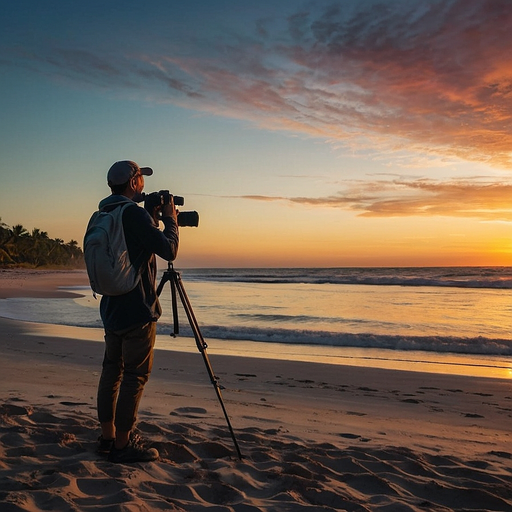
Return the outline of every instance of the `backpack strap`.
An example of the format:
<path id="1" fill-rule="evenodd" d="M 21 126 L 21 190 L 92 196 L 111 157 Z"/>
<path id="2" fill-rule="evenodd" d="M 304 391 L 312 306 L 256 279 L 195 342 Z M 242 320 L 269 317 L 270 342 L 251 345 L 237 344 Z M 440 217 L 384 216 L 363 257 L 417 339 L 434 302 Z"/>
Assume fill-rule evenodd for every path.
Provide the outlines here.
<path id="1" fill-rule="evenodd" d="M 131 205 L 138 206 L 135 202 L 128 198 L 112 203 L 108 204 L 99 210 L 101 212 L 109 212 L 113 211 L 116 207 L 122 207 L 121 213 L 120 211 L 121 219 L 125 209 Z M 142 274 L 143 268 L 142 261 L 143 263 L 143 255 L 144 251 L 143 248 L 131 262 L 136 269 L 139 276 Z M 124 223 L 123 228 L 124 230 Z"/>

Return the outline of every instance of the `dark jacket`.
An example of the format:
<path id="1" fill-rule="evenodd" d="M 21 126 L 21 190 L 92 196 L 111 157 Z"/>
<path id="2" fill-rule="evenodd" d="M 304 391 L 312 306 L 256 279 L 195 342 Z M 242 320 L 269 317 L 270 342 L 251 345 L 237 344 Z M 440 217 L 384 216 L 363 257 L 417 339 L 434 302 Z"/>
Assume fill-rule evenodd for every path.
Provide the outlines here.
<path id="1" fill-rule="evenodd" d="M 122 222 L 130 260 L 135 267 L 141 271 L 141 279 L 135 289 L 125 295 L 115 296 L 103 296 L 100 305 L 100 313 L 105 329 L 117 331 L 158 320 L 161 314 L 161 308 L 156 292 L 156 278 L 157 274 L 156 255 L 168 261 L 174 260 L 177 254 L 179 237 L 177 224 L 173 218 L 163 218 L 164 230 L 160 230 L 146 210 L 133 201 L 133 206 L 128 206 L 123 213 Z M 128 200 L 125 196 L 112 195 L 100 201 L 99 208 L 107 211 L 120 206 L 113 204 Z"/>

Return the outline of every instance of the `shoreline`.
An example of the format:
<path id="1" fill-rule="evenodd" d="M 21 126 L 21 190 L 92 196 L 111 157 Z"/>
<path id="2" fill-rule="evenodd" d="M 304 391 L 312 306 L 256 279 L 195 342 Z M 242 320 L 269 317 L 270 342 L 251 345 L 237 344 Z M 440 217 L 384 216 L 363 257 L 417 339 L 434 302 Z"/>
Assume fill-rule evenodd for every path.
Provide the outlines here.
<path id="1" fill-rule="evenodd" d="M 471 444 L 475 455 L 482 449 L 479 433 L 472 441 L 468 436 L 473 429 L 493 432 L 491 445 L 498 451 L 505 451 L 512 435 L 512 428 L 502 423 L 504 418 L 512 418 L 512 391 L 508 379 L 478 378 L 446 374 L 434 376 L 420 372 L 334 365 L 319 363 L 252 358 L 248 356 L 216 354 L 207 350 L 214 371 L 224 388 L 224 399 L 243 409 L 251 404 L 259 414 L 255 416 L 241 415 L 241 421 L 272 422 L 275 411 L 266 403 L 271 400 L 287 411 L 282 421 L 289 421 L 285 428 L 296 435 L 304 434 L 308 422 L 316 426 L 310 431 L 329 443 L 338 437 L 329 424 L 301 417 L 305 406 L 312 416 L 321 415 L 324 419 L 341 405 L 350 409 L 342 424 L 355 424 L 361 430 L 361 417 L 371 417 L 371 425 L 388 424 L 387 433 L 373 431 L 373 436 L 381 441 L 398 440 L 404 433 L 421 438 L 421 446 L 436 451 L 437 436 L 426 433 L 424 424 L 446 423 L 446 415 L 452 427 L 461 427 L 465 434 L 452 448 L 460 444 L 460 455 L 469 453 Z M 36 391 L 40 398 L 36 403 L 44 407 L 55 400 L 54 389 L 66 390 L 60 398 L 86 401 L 92 411 L 95 406 L 95 392 L 103 355 L 103 344 L 89 328 L 67 327 L 56 337 L 46 325 L 0 318 L 0 331 L 3 339 L 0 348 L 2 375 L 9 398 Z M 154 369 L 146 388 L 141 410 L 163 415 L 175 405 L 176 397 L 187 397 L 216 403 L 215 394 L 199 352 L 163 350 L 156 348 Z M 365 436 L 373 429 L 364 424 Z M 74 378 L 80 375 L 80 389 Z M 307 396 L 312 403 L 303 404 Z M 404 418 L 409 422 L 407 426 L 402 425 Z"/>
<path id="2" fill-rule="evenodd" d="M 40 269 L 30 269 L 15 268 L 11 269 L 0 269 L 0 299 L 13 298 L 64 298 L 79 297 L 79 294 L 61 289 L 58 287 L 76 286 L 89 284 L 87 274 L 85 270 L 62 270 Z"/>
<path id="3" fill-rule="evenodd" d="M 223 355 L 243 356 L 249 354 L 259 358 L 321 363 L 340 366 L 370 367 L 383 369 L 411 371 L 436 375 L 458 375 L 476 377 L 506 379 L 512 378 L 512 366 L 505 356 L 501 357 L 482 354 L 463 354 L 447 352 L 433 352 L 413 350 L 402 350 L 368 347 L 342 347 L 325 345 L 284 343 L 275 342 L 271 343 L 240 339 L 236 340 L 208 337 L 207 341 L 211 346 L 211 350 Z M 87 288 L 89 284 L 86 270 L 20 269 L 0 269 L 0 299 L 33 298 L 58 298 L 77 299 L 81 307 L 91 307 L 91 300 L 99 308 L 99 301 L 92 300 L 92 291 L 88 293 L 70 289 L 82 286 Z M 166 350 L 175 350 L 187 352 L 196 352 L 195 339 L 181 335 L 174 339 L 160 332 L 157 337 L 157 346 Z M 49 322 L 38 326 L 47 325 L 47 332 L 64 336 L 75 327 Z M 37 324 L 39 319 L 28 320 L 15 316 L 5 316 L 10 318 Z M 92 331 L 99 330 L 98 339 L 103 339 L 102 328 L 86 327 Z M 88 336 L 97 336 L 90 332 Z"/>
<path id="4" fill-rule="evenodd" d="M 58 326 L 0 318 L 0 367 L 2 376 L 0 406 L 0 507 L 7 512 L 49 510 L 150 511 L 159 510 L 198 511 L 210 508 L 225 512 L 280 511 L 468 510 L 512 510 L 512 442 L 512 392 L 509 380 L 360 367 L 218 354 L 213 348 L 207 351 L 215 374 L 220 380 L 223 400 L 244 459 L 238 460 L 220 405 L 199 352 L 156 349 L 154 368 L 141 402 L 137 428 L 160 452 L 160 460 L 146 464 L 114 465 L 94 453 L 99 430 L 95 409 L 95 395 L 104 351 L 99 329 Z M 61 273 L 36 284 L 34 277 L 3 292 L 0 277 L 0 293 L 56 293 L 56 283 L 66 285 L 67 276 Z"/>

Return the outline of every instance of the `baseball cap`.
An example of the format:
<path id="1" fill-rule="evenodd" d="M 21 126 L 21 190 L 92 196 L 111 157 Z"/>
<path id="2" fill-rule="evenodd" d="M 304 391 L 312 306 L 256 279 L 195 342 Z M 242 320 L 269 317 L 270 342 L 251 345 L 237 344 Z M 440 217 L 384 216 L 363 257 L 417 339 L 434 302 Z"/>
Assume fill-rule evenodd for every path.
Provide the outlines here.
<path id="1" fill-rule="evenodd" d="M 111 166 L 107 174 L 107 181 L 109 186 L 121 185 L 128 182 L 135 175 L 140 172 L 142 175 L 149 176 L 153 175 L 153 170 L 149 167 L 140 167 L 133 161 L 125 160 L 123 161 L 118 161 Z"/>

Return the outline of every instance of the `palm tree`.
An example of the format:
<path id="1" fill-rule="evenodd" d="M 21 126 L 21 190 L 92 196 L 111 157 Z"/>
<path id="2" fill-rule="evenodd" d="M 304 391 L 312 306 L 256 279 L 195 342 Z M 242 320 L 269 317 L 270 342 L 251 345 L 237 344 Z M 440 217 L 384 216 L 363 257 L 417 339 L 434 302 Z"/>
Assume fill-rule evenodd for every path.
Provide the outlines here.
<path id="1" fill-rule="evenodd" d="M 24 254 L 24 250 L 26 248 L 24 243 L 29 235 L 29 233 L 21 224 L 17 224 L 9 230 L 9 238 L 7 242 L 7 250 L 10 255 L 15 261 L 19 261 L 20 253 Z"/>
<path id="2" fill-rule="evenodd" d="M 66 245 L 67 250 L 70 257 L 74 264 L 78 264 L 81 260 L 83 258 L 83 254 L 81 249 L 78 245 L 78 242 L 75 240 L 70 240 Z"/>
<path id="3" fill-rule="evenodd" d="M 16 238 L 24 237 L 29 235 L 29 232 L 20 224 L 16 224 L 18 225 L 13 226 L 11 230 L 11 235 Z"/>
<path id="4" fill-rule="evenodd" d="M 76 240 L 72 240 L 66 243 L 60 238 L 53 239 L 49 238 L 48 233 L 38 228 L 34 228 L 31 233 L 20 224 L 15 225 L 11 228 L 2 222 L 0 217 L 0 267 L 26 263 L 34 266 L 53 265 L 79 267 L 83 265 L 83 253 Z"/>
<path id="5" fill-rule="evenodd" d="M 14 263 L 14 261 L 9 254 L 8 249 L 8 243 L 10 236 L 10 232 L 8 226 L 2 222 L 0 217 L 0 265 L 4 265 L 3 266 Z"/>
<path id="6" fill-rule="evenodd" d="M 48 259 L 50 240 L 46 231 L 42 231 L 38 228 L 34 228 L 31 233 L 32 245 L 29 254 L 30 262 L 37 266 L 43 265 L 48 263 Z"/>

